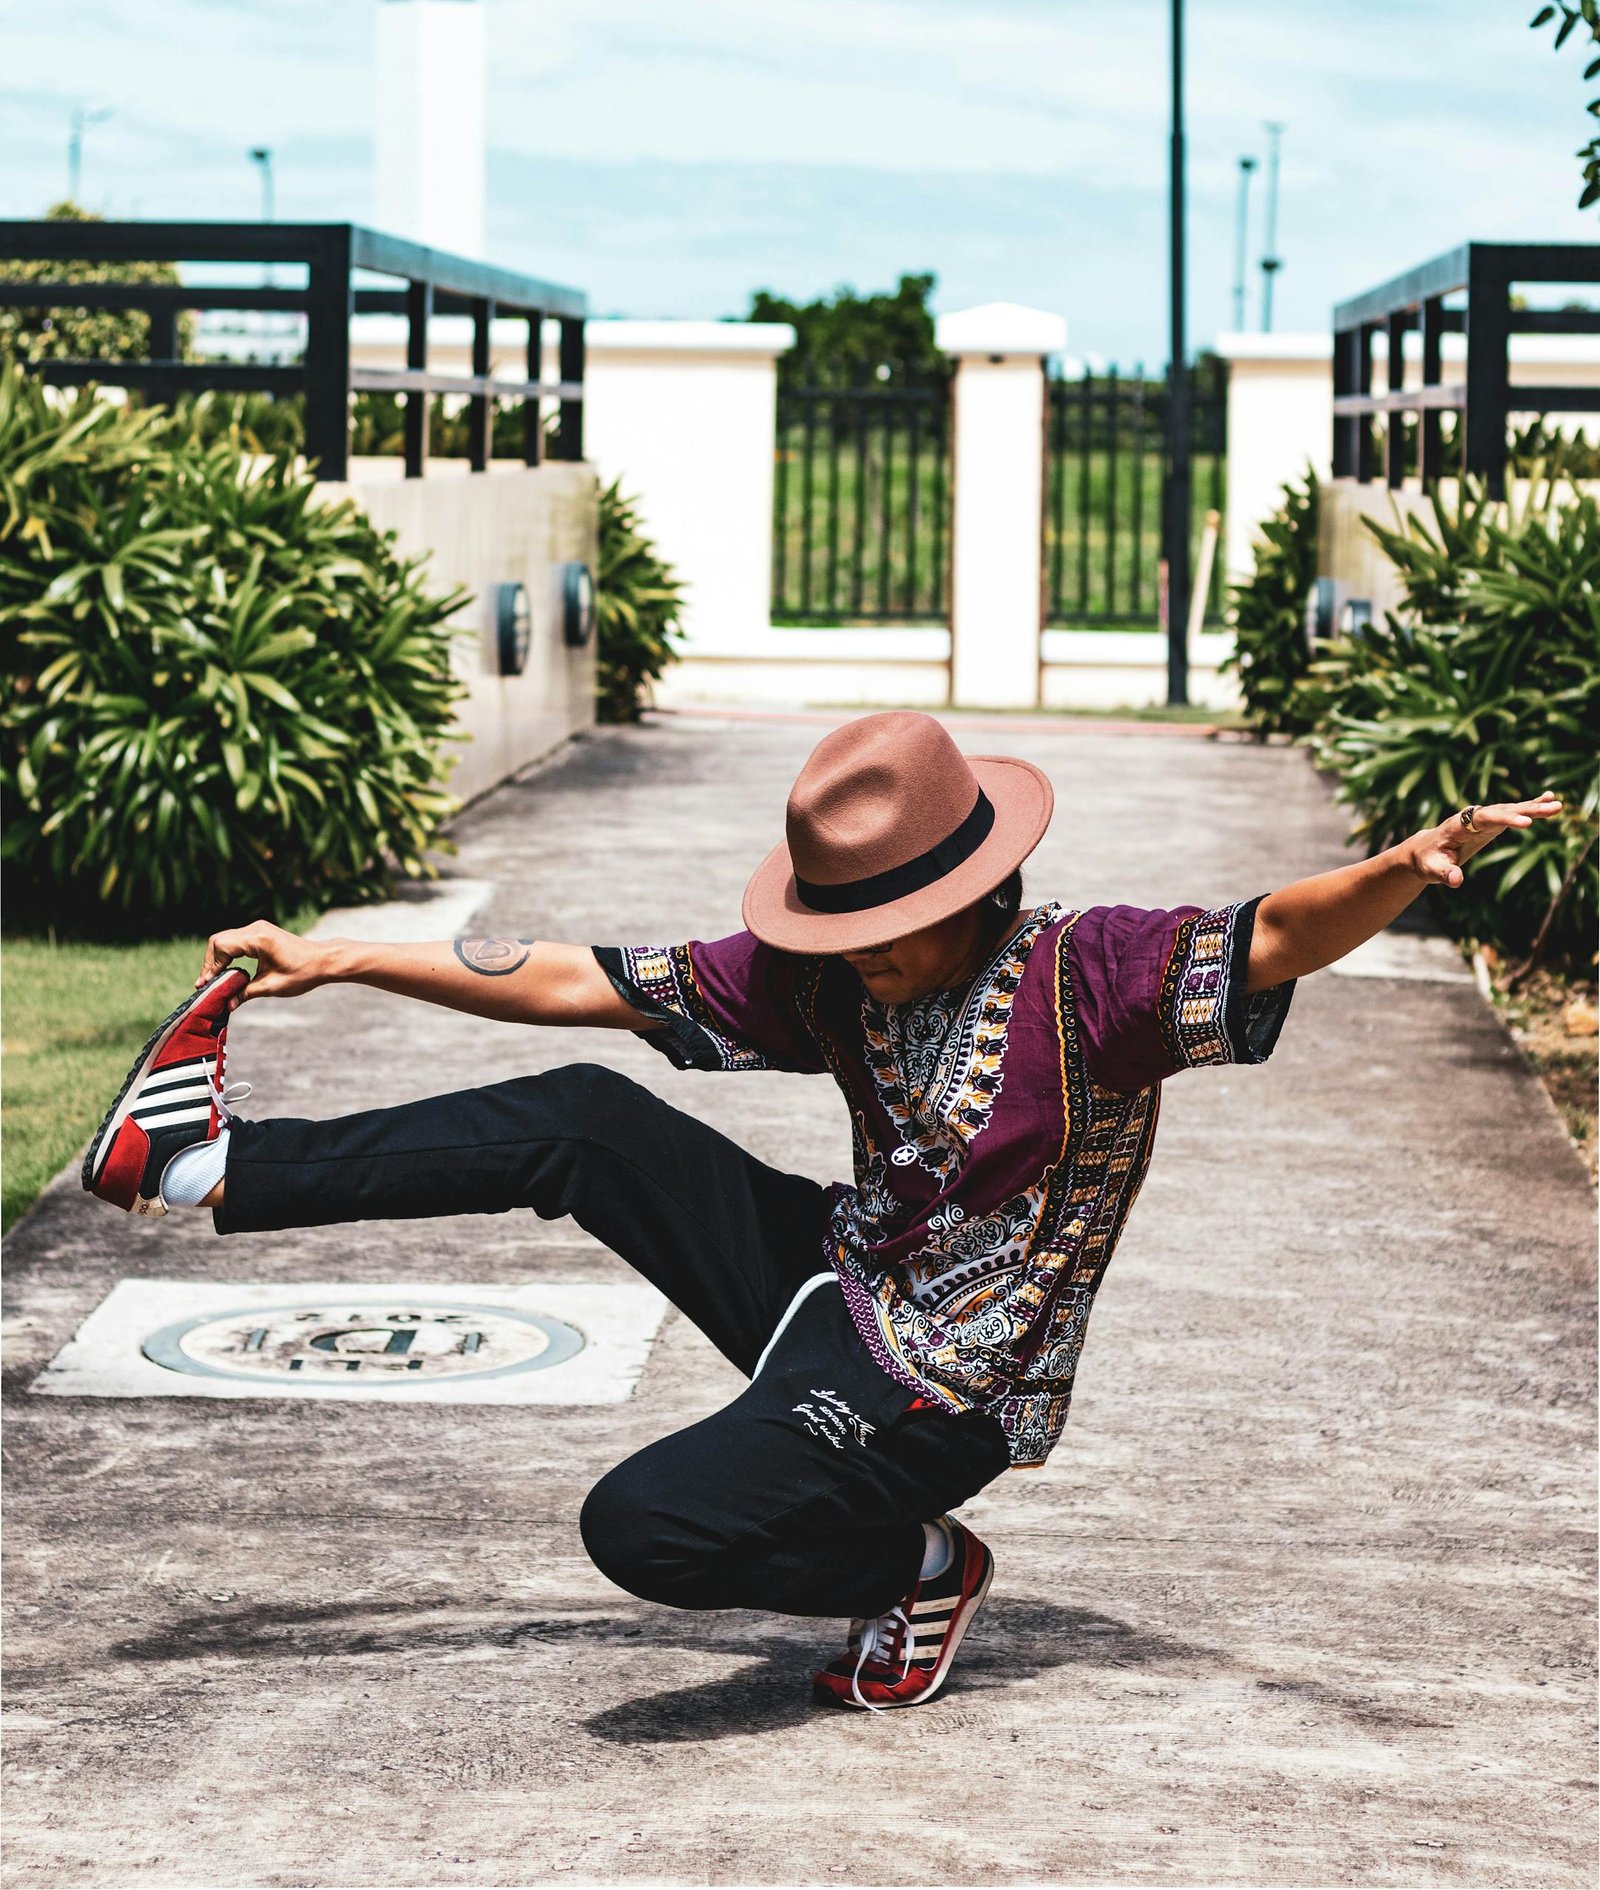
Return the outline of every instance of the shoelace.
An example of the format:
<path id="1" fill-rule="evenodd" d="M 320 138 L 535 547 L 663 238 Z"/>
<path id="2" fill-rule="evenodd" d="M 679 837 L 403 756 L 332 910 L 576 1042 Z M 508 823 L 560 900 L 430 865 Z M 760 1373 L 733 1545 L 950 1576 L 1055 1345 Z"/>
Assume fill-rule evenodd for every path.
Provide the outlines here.
<path id="1" fill-rule="evenodd" d="M 211 1093 L 220 1131 L 227 1128 L 232 1119 L 230 1104 L 241 1103 L 253 1093 L 253 1087 L 248 1081 L 225 1085 L 226 1069 L 226 1035 L 219 1043 L 214 1076 L 207 1076 L 207 1086 Z"/>
<path id="2" fill-rule="evenodd" d="M 886 1710 L 865 1698 L 859 1684 L 862 1670 L 869 1659 L 877 1660 L 891 1654 L 897 1632 L 903 1636 L 900 1664 L 902 1680 L 908 1675 L 915 1651 L 915 1634 L 904 1608 L 897 1606 L 884 1615 L 863 1621 L 861 1628 L 859 1656 L 852 1679 L 852 1694 L 859 1705 L 873 1712 Z M 886 1658 L 880 1664 L 889 1664 Z"/>
<path id="3" fill-rule="evenodd" d="M 223 1088 L 208 1076 L 207 1085 L 211 1093 L 220 1128 L 226 1128 L 233 1118 L 230 1105 L 244 1102 L 253 1092 L 253 1086 L 247 1082 L 232 1083 Z"/>

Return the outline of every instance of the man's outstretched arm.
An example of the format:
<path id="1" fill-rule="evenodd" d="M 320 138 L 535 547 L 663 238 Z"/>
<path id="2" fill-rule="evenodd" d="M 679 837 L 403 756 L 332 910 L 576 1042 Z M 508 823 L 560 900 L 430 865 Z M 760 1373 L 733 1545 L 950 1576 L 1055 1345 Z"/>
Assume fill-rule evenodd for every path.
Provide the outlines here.
<path id="1" fill-rule="evenodd" d="M 298 995 L 328 983 L 357 982 L 499 1021 L 639 1030 L 658 1027 L 620 997 L 588 947 L 518 938 L 478 939 L 408 944 L 384 944 L 341 939 L 306 939 L 264 921 L 212 935 L 197 984 L 204 983 L 237 958 L 254 958 L 258 968 L 240 1000 Z"/>
<path id="2" fill-rule="evenodd" d="M 1470 826 L 1459 813 L 1365 861 L 1299 881 L 1265 897 L 1257 908 L 1250 950 L 1247 990 L 1257 992 L 1329 965 L 1392 923 L 1429 884 L 1460 887 L 1463 863 L 1502 834 L 1559 814 L 1563 804 L 1548 790 L 1533 801 L 1470 808 Z"/>

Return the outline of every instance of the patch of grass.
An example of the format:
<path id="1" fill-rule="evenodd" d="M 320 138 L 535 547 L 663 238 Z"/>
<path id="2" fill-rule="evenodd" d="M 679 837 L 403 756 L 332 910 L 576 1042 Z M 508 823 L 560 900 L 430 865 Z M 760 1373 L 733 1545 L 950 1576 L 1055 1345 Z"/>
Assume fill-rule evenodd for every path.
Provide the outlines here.
<path id="1" fill-rule="evenodd" d="M 204 939 L 184 937 L 131 945 L 55 942 L 36 938 L 9 938 L 0 954 L 0 1005 L 3 1009 L 4 1066 L 3 1123 L 4 1161 L 0 1228 L 9 1229 L 42 1188 L 89 1139 L 141 1044 L 190 989 L 203 959 Z"/>
<path id="2" fill-rule="evenodd" d="M 0 1188 L 0 1231 L 8 1230 L 61 1168 L 82 1150 L 103 1116 L 142 1043 L 189 992 L 203 960 L 206 939 L 194 935 L 127 945 L 9 935 L 0 950 L 0 1020 L 3 1024 L 4 1084 L 0 1131 L 3 1135 L 3 1184 Z M 292 930 L 304 931 L 318 915 L 312 909 L 288 919 Z"/>

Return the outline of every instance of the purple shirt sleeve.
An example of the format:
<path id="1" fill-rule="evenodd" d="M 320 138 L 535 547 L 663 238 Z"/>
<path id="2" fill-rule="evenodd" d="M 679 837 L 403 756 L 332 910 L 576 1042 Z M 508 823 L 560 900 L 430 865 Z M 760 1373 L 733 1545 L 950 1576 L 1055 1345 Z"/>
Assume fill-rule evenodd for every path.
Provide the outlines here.
<path id="1" fill-rule="evenodd" d="M 1121 906 L 1086 909 L 1072 929 L 1069 951 L 1087 1065 L 1094 1080 L 1113 1090 L 1134 1092 L 1184 1069 L 1214 1064 L 1263 1062 L 1275 1046 L 1293 993 L 1293 980 L 1251 996 L 1246 989 L 1250 939 L 1259 898 L 1208 911 L 1190 905 L 1163 911 Z"/>
<path id="2" fill-rule="evenodd" d="M 594 947 L 596 958 L 616 989 L 635 1008 L 665 1027 L 639 1034 L 678 1067 L 711 1070 L 775 1069 L 816 1073 L 827 1067 L 806 1025 L 797 997 L 800 976 L 809 960 L 773 950 L 745 931 L 723 939 L 672 946 Z"/>

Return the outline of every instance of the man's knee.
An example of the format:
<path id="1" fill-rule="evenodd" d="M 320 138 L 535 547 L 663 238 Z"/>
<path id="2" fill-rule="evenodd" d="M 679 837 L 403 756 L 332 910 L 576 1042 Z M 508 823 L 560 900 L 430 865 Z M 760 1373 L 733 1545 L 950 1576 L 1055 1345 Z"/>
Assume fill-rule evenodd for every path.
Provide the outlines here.
<path id="1" fill-rule="evenodd" d="M 585 1549 L 596 1566 L 613 1583 L 641 1599 L 682 1608 L 725 1606 L 711 1597 L 711 1571 L 716 1555 L 690 1543 L 661 1503 L 660 1493 L 632 1459 L 607 1474 L 591 1489 L 581 1508 L 579 1526 Z"/>
<path id="2" fill-rule="evenodd" d="M 605 1140 L 617 1136 L 640 1101 L 654 1102 L 650 1092 L 629 1078 L 600 1064 L 575 1063 L 517 1080 L 531 1089 L 552 1111 L 564 1133 L 580 1140 Z"/>

